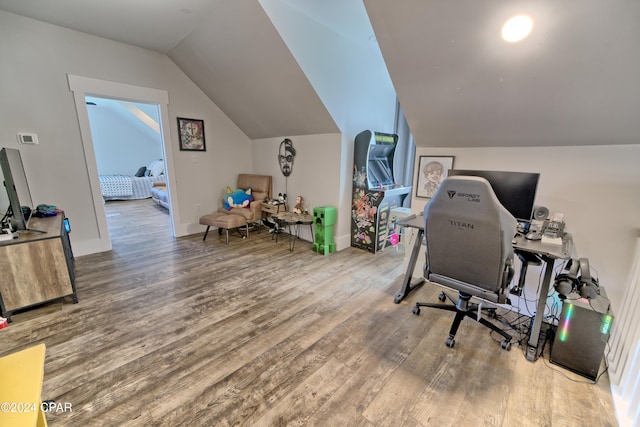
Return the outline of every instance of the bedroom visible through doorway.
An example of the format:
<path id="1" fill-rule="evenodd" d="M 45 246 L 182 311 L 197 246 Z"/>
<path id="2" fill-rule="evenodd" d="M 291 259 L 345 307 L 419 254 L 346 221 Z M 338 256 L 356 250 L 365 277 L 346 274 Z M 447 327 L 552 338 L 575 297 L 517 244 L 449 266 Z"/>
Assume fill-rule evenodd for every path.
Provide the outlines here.
<path id="1" fill-rule="evenodd" d="M 166 168 L 163 143 L 161 133 L 159 105 L 155 104 L 91 96 L 85 97 L 102 198 L 105 202 L 105 210 L 111 241 L 118 241 L 122 233 L 122 224 L 136 223 L 135 217 L 141 209 L 162 211 L 168 218 L 169 203 L 166 183 L 168 175 Z M 168 220 L 155 214 L 159 221 Z M 170 233 L 170 227 L 166 227 L 167 233 Z"/>
<path id="2" fill-rule="evenodd" d="M 171 203 L 178 197 L 175 193 L 175 178 L 172 173 L 173 169 L 173 154 L 171 148 L 171 138 L 169 122 L 169 96 L 166 90 L 152 88 L 68 74 L 69 87 L 72 92 L 77 113 L 89 181 L 98 233 L 96 238 L 87 243 L 91 252 L 107 251 L 112 249 L 105 209 L 105 202 L 101 193 L 98 170 L 93 142 L 88 110 L 86 103 L 86 96 L 88 96 L 156 105 L 159 111 L 159 126 L 164 156 L 165 169 L 167 174 L 167 197 L 169 209 L 170 227 L 170 236 L 175 238 L 177 224 L 181 224 L 178 204 Z M 180 229 L 181 236 L 185 231 Z M 92 212 L 85 212 L 87 216 Z"/>

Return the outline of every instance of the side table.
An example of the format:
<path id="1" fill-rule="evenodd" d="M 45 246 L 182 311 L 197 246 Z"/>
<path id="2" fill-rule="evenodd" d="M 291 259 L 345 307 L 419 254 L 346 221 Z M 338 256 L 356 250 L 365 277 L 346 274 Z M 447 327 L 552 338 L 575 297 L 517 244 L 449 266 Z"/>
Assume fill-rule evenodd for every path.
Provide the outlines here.
<path id="1" fill-rule="evenodd" d="M 286 211 L 287 206 L 286 203 L 280 203 L 274 204 L 267 202 L 263 202 L 261 206 L 262 211 L 270 215 L 270 216 L 274 216 L 282 212 Z"/>
<path id="2" fill-rule="evenodd" d="M 314 235 L 312 225 L 314 221 L 313 215 L 305 214 L 299 214 L 291 212 L 283 212 L 273 216 L 277 221 L 287 225 L 289 230 L 289 248 L 291 252 L 294 250 L 296 240 L 299 239 L 301 225 L 308 224 L 311 230 L 312 242 L 314 238 Z M 276 244 L 277 242 L 277 234 L 276 236 Z"/>

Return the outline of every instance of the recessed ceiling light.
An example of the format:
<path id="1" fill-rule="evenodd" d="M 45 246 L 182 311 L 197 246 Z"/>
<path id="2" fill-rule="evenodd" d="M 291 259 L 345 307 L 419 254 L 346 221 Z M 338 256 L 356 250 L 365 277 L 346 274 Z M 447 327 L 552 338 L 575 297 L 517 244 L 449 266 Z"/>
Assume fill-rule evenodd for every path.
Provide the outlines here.
<path id="1" fill-rule="evenodd" d="M 527 37 L 530 33 L 533 27 L 533 22 L 531 18 L 525 15 L 519 15 L 511 18 L 503 25 L 501 34 L 503 39 L 508 42 L 512 43 L 520 41 Z"/>

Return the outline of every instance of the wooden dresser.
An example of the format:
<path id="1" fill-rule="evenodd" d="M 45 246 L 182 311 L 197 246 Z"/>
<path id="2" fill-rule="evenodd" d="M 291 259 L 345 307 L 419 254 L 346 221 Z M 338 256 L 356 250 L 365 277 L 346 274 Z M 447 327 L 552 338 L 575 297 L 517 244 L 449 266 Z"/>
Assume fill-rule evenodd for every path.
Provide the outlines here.
<path id="1" fill-rule="evenodd" d="M 0 242 L 0 272 L 2 272 L 0 280 L 0 308 L 2 315 L 10 321 L 13 312 L 47 302 L 70 296 L 74 303 L 78 302 L 75 285 L 74 268 L 74 260 L 68 233 L 64 226 L 64 215 L 60 214 L 54 217 L 32 218 L 28 228 L 44 232 L 30 231 L 20 231 L 20 238 Z"/>

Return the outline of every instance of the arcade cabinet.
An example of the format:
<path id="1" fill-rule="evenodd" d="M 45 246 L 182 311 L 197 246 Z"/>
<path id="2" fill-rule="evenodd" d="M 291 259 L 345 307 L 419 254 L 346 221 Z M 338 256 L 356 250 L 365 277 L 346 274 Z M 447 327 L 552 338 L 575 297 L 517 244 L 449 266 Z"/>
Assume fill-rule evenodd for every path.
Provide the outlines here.
<path id="1" fill-rule="evenodd" d="M 351 246 L 363 249 L 373 253 L 384 248 L 391 209 L 401 207 L 404 200 L 411 191 L 411 186 L 405 187 L 396 183 L 394 176 L 394 156 L 398 140 L 398 135 L 364 130 L 355 137 L 354 154 L 354 169 L 351 220 Z"/>

